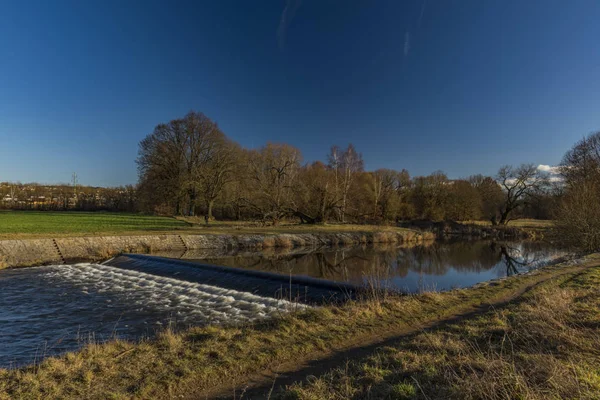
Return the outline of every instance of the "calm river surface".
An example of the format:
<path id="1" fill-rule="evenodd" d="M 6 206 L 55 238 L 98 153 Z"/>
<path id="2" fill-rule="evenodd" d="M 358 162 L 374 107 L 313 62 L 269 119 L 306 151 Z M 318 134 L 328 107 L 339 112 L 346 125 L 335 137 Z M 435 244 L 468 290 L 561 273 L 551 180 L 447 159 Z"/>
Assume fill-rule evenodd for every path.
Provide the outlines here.
<path id="1" fill-rule="evenodd" d="M 243 252 L 215 257 L 189 252 L 183 254 L 184 259 L 212 264 L 273 272 L 283 274 L 301 275 L 342 282 L 347 282 L 359 285 L 373 283 L 411 293 L 427 290 L 445 290 L 471 286 L 477 283 L 520 273 L 526 272 L 565 254 L 565 252 L 543 242 L 448 241 L 450 242 L 433 242 L 427 245 L 415 247 L 405 247 L 394 245 L 362 246 L 331 248 L 324 248 L 316 250 L 300 249 L 290 252 L 278 253 L 277 249 L 271 249 L 267 252 L 253 253 Z"/>
<path id="2" fill-rule="evenodd" d="M 209 285 L 177 279 L 177 270 L 170 278 L 96 264 L 55 265 L 0 271 L 0 368 L 8 368 L 35 362 L 47 356 L 75 349 L 90 341 L 101 341 L 116 337 L 134 339 L 153 336 L 157 331 L 170 324 L 176 328 L 213 323 L 235 323 L 268 317 L 290 306 L 287 302 L 246 292 L 224 289 L 215 284 Z M 239 252 L 232 254 L 187 253 L 173 256 L 200 260 L 205 263 L 296 275 L 302 275 L 357 284 L 370 282 L 411 292 L 426 290 L 444 290 L 456 287 L 466 287 L 484 281 L 526 271 L 563 254 L 558 250 L 541 243 L 496 243 L 482 241 L 474 242 L 434 243 L 430 245 L 410 248 L 392 246 L 333 248 L 284 252 L 272 250 L 262 253 Z"/>

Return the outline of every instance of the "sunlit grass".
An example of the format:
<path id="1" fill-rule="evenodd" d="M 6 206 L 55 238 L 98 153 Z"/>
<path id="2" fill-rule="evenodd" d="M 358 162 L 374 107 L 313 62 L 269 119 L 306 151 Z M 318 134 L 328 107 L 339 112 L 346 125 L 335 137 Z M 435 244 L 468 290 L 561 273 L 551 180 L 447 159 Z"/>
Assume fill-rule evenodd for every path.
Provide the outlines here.
<path id="1" fill-rule="evenodd" d="M 28 211 L 0 211 L 0 239 L 52 237 L 106 235 L 136 235 L 166 233 L 187 234 L 266 234 L 289 233 L 305 233 L 374 232 L 407 232 L 411 230 L 387 226 L 340 224 L 324 224 L 312 225 L 300 224 L 293 221 L 284 222 L 276 226 L 262 224 L 258 222 L 244 221 L 214 221 L 206 225 L 203 218 L 197 217 L 181 217 L 177 218 L 126 213 L 92 212 L 50 212 Z"/>
<path id="2" fill-rule="evenodd" d="M 508 225 L 509 227 L 524 228 L 550 228 L 554 226 L 554 220 L 547 220 L 525 219 L 517 219 L 509 221 Z M 482 220 L 473 220 L 469 221 L 463 221 L 462 224 L 469 224 L 485 226 L 492 226 L 491 222 Z"/>
<path id="3" fill-rule="evenodd" d="M 90 234 L 114 234 L 138 232 L 175 231 L 188 228 L 189 224 L 173 218 L 125 213 L 88 212 L 48 212 L 26 211 L 1 211 L 0 216 L 0 237 L 7 238 L 34 236 L 56 236 Z"/>
<path id="4" fill-rule="evenodd" d="M 306 383 L 296 383 L 280 396 L 287 399 L 373 399 L 377 398 L 396 399 L 432 399 L 437 398 L 476 399 L 561 399 L 598 398 L 600 390 L 600 270 L 596 268 L 571 280 L 567 279 L 544 284 L 524 296 L 524 302 L 430 332 L 425 332 L 380 349 L 365 359 L 352 361 Z"/>

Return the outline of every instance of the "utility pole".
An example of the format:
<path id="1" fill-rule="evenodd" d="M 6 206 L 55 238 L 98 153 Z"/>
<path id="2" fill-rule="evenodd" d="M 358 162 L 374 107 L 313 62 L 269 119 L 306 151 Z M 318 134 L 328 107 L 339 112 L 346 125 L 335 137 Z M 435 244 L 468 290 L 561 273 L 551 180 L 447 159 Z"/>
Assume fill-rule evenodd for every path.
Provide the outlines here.
<path id="1" fill-rule="evenodd" d="M 74 193 L 74 198 L 77 198 L 77 190 L 78 178 L 76 173 L 74 172 L 72 175 L 72 182 Z"/>

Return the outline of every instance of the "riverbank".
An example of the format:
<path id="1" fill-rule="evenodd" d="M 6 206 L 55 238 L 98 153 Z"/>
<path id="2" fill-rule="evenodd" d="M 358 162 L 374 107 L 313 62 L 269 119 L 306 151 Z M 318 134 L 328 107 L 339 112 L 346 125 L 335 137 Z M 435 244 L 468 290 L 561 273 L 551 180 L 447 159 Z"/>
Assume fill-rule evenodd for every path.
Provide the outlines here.
<path id="1" fill-rule="evenodd" d="M 595 268 L 578 274 L 569 274 L 537 286 L 526 293 L 516 302 L 474 318 L 466 319 L 388 343 L 361 357 L 346 357 L 352 361 L 338 364 L 307 382 L 302 377 L 288 386 L 280 396 L 287 399 L 388 398 L 415 399 L 551 399 L 597 399 L 600 393 L 600 269 Z M 248 398 L 255 398 L 250 391 Z"/>
<path id="2" fill-rule="evenodd" d="M 508 240 L 528 239 L 533 240 L 551 240 L 555 236 L 554 231 L 554 225 L 553 221 L 543 220 L 518 220 L 510 222 L 508 225 L 500 225 L 492 226 L 491 223 L 483 221 L 465 221 L 461 222 L 447 221 L 404 221 L 399 223 L 399 226 L 409 229 L 415 229 L 433 232 L 439 237 L 444 237 L 449 238 L 456 237 L 472 239 L 485 239 Z"/>
<path id="3" fill-rule="evenodd" d="M 588 338 L 586 329 L 597 329 L 600 323 L 600 307 L 598 289 L 600 282 L 600 255 L 592 255 L 578 261 L 546 267 L 531 273 L 488 283 L 469 289 L 400 297 L 380 293 L 362 301 L 295 313 L 262 323 L 233 327 L 196 328 L 182 333 L 165 332 L 156 340 L 133 343 L 118 340 L 103 344 L 91 344 L 82 350 L 62 357 L 47 359 L 35 366 L 21 369 L 0 371 L 0 398 L 212 398 L 240 393 L 247 387 L 245 398 L 265 397 L 271 387 L 278 388 L 281 383 L 291 383 L 310 374 L 326 379 L 330 367 L 345 365 L 345 358 L 358 359 L 371 353 L 381 346 L 388 346 L 430 328 L 439 327 L 442 332 L 451 332 L 452 324 L 463 321 L 477 325 L 479 321 L 506 344 L 513 338 L 505 335 L 488 311 L 501 309 L 508 310 L 508 318 L 528 317 L 521 305 L 512 305 L 517 298 L 526 299 L 518 304 L 536 303 L 541 292 L 562 301 L 570 298 L 573 321 L 581 321 L 569 328 Z M 369 379 L 381 384 L 377 388 L 400 391 L 414 397 L 425 397 L 433 388 L 422 377 L 432 376 L 441 381 L 451 369 L 435 369 L 435 358 L 428 355 L 436 349 L 453 349 L 453 342 L 435 342 L 423 348 L 422 358 L 432 363 L 417 364 L 409 358 L 396 360 L 395 371 L 388 366 L 381 370 L 364 368 L 365 379 L 353 381 L 349 385 L 361 399 L 361 390 L 368 391 Z M 591 367 L 594 360 L 588 353 L 598 344 L 578 341 L 574 344 L 590 362 L 571 374 L 570 387 L 573 394 L 600 389 L 600 379 Z M 551 348 L 526 360 L 530 368 L 542 371 L 549 356 L 566 351 L 569 357 L 573 348 L 565 339 L 549 331 Z M 335 398 L 339 386 L 333 380 L 330 384 L 293 386 L 287 394 L 291 398 Z M 494 370 L 495 356 L 485 352 L 478 353 L 481 366 L 469 364 L 475 377 Z M 535 376 L 525 378 L 520 387 L 530 388 L 536 385 Z M 551 397 L 560 397 L 563 392 L 555 388 L 544 393 Z M 455 369 L 454 374 L 464 374 L 467 370 Z M 573 291 L 567 297 L 562 293 L 567 289 Z M 506 371 L 503 363 L 498 375 Z M 423 371 L 414 368 L 423 365 Z"/>
<path id="4" fill-rule="evenodd" d="M 331 231 L 290 233 L 188 234 L 161 234 L 102 236 L 63 237 L 36 239 L 24 239 L 0 240 L 0 268 L 87 261 L 99 261 L 124 253 L 146 253 L 166 251 L 180 251 L 208 249 L 241 249 L 260 250 L 268 248 L 286 248 L 384 243 L 416 244 L 436 238 L 432 233 L 405 229 L 381 229 L 383 230 L 360 231 L 360 230 L 336 232 Z"/>

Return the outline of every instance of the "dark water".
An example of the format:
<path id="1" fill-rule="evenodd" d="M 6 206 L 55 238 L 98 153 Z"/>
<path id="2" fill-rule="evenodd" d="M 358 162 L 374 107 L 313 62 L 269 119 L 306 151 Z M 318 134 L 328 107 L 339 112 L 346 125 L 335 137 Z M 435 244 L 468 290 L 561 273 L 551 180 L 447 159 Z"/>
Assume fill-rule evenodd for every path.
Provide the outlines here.
<path id="1" fill-rule="evenodd" d="M 218 282 L 190 282 L 174 267 L 172 276 L 157 275 L 95 264 L 56 265 L 0 271 L 0 366 L 5 368 L 36 362 L 44 357 L 75 349 L 90 341 L 101 341 L 116 337 L 132 339 L 151 336 L 170 323 L 175 329 L 195 325 L 235 323 L 270 317 L 291 307 L 289 303 L 266 296 L 220 287 Z M 199 259 L 204 263 L 266 271 L 290 275 L 301 275 L 354 284 L 373 282 L 379 286 L 389 286 L 406 291 L 439 290 L 470 286 L 479 282 L 527 271 L 561 255 L 562 251 L 540 243 L 501 244 L 482 241 L 476 242 L 438 243 L 414 248 L 391 246 L 336 248 L 312 250 L 302 249 L 284 252 L 275 250 L 260 253 L 242 252 L 223 254 L 201 252 L 169 255 L 191 259 Z"/>
<path id="2" fill-rule="evenodd" d="M 373 283 L 380 287 L 384 286 L 411 293 L 427 290 L 446 290 L 463 287 L 468 287 L 478 283 L 530 271 L 565 254 L 562 250 L 543 242 L 528 242 L 504 243 L 488 241 L 455 241 L 453 242 L 433 242 L 427 245 L 409 248 L 396 246 L 364 246 L 336 248 L 326 248 L 310 251 L 302 249 L 287 253 L 280 253 L 276 251 L 269 253 L 241 253 L 210 257 L 190 252 L 184 254 L 183 258 L 212 264 L 274 272 L 284 274 L 300 275 L 359 285 Z"/>

